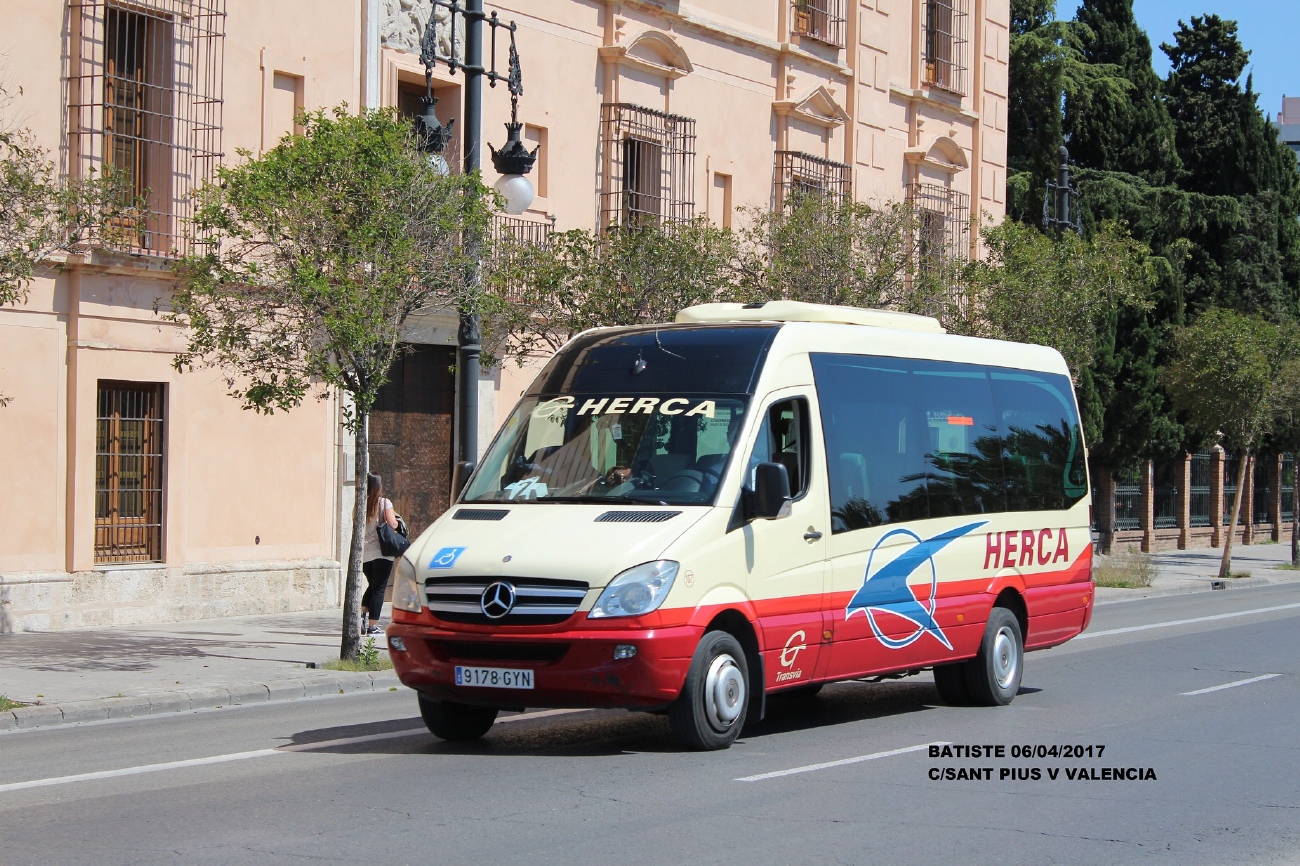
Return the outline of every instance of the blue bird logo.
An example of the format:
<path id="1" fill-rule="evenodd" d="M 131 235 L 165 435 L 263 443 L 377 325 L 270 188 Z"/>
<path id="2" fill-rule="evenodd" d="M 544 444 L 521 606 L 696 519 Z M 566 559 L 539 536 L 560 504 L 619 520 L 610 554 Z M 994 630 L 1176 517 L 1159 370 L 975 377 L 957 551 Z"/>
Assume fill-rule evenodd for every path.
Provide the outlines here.
<path id="1" fill-rule="evenodd" d="M 846 620 L 859 610 L 864 613 L 876 638 L 887 648 L 898 649 L 908 646 L 928 631 L 950 651 L 952 645 L 934 618 L 937 601 L 937 572 L 932 558 L 948 544 L 988 522 L 980 521 L 955 528 L 926 539 L 907 529 L 899 528 L 886 533 L 873 548 L 869 556 L 864 584 L 853 596 L 846 608 Z M 885 612 L 906 619 L 918 627 L 911 635 L 901 639 L 887 637 L 877 623 L 874 615 L 878 612 Z M 911 537 L 916 544 L 872 573 L 875 553 L 892 538 L 899 535 Z M 931 578 L 928 610 L 918 599 L 906 580 L 918 568 L 926 563 L 930 566 Z"/>

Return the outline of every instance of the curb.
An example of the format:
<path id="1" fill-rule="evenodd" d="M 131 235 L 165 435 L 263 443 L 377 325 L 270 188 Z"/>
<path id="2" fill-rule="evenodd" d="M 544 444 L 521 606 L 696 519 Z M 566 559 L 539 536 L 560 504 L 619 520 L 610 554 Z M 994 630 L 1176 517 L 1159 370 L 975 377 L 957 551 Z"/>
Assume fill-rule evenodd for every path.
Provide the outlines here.
<path id="1" fill-rule="evenodd" d="M 298 699 L 364 691 L 380 691 L 401 684 L 392 670 L 369 673 L 337 672 L 334 676 L 299 679 L 282 679 L 197 688 L 183 691 L 165 691 L 113 698 L 65 702 L 57 705 L 36 705 L 0 712 L 0 732 L 26 730 L 110 719 L 150 716 L 204 709 L 288 701 Z"/>
<path id="2" fill-rule="evenodd" d="M 1203 592 L 1222 591 L 1212 589 L 1209 580 L 1180 586 L 1163 588 L 1150 587 L 1144 588 L 1096 587 L 1096 605 L 1102 605 L 1127 602 L 1145 599 Z M 1247 578 L 1240 578 L 1228 580 L 1226 590 L 1274 585 L 1284 585 L 1295 581 L 1273 581 L 1266 577 L 1253 577 Z"/>

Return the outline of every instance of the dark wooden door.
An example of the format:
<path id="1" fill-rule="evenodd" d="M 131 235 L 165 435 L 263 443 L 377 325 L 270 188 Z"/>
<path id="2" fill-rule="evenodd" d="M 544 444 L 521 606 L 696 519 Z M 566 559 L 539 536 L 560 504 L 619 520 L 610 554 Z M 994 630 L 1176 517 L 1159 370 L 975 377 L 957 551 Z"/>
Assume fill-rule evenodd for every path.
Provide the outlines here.
<path id="1" fill-rule="evenodd" d="M 405 345 L 390 371 L 389 382 L 381 391 L 371 417 L 370 434 L 370 470 L 381 475 L 386 493 L 410 528 L 412 539 L 448 508 L 453 457 L 455 386 L 453 367 L 455 356 L 454 346 Z"/>

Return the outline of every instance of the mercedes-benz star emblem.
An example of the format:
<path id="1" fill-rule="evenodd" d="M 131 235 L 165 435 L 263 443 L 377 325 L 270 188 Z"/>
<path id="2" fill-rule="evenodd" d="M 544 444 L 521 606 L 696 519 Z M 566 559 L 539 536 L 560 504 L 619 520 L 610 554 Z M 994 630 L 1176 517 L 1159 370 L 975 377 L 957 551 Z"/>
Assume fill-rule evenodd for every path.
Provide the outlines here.
<path id="1" fill-rule="evenodd" d="M 504 617 L 514 606 L 516 599 L 516 591 L 513 585 L 507 582 L 499 581 L 487 586 L 481 595 L 480 606 L 485 616 L 494 620 Z"/>

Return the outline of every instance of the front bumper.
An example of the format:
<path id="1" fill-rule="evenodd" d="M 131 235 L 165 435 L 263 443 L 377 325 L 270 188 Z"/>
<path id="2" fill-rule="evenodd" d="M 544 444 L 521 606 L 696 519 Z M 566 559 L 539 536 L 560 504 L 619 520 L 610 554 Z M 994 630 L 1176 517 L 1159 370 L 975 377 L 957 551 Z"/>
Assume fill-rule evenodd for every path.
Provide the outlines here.
<path id="1" fill-rule="evenodd" d="M 454 630 L 439 625 L 394 622 L 387 631 L 390 638 L 400 637 L 406 651 L 389 651 L 398 677 L 406 685 L 434 699 L 502 708 L 623 708 L 649 710 L 665 708 L 679 695 L 703 628 L 688 625 L 648 629 L 577 628 L 563 631 L 509 630 Z M 532 690 L 455 686 L 455 669 L 457 665 L 534 670 L 534 686 Z M 613 648 L 622 643 L 637 647 L 635 658 L 615 660 Z"/>

